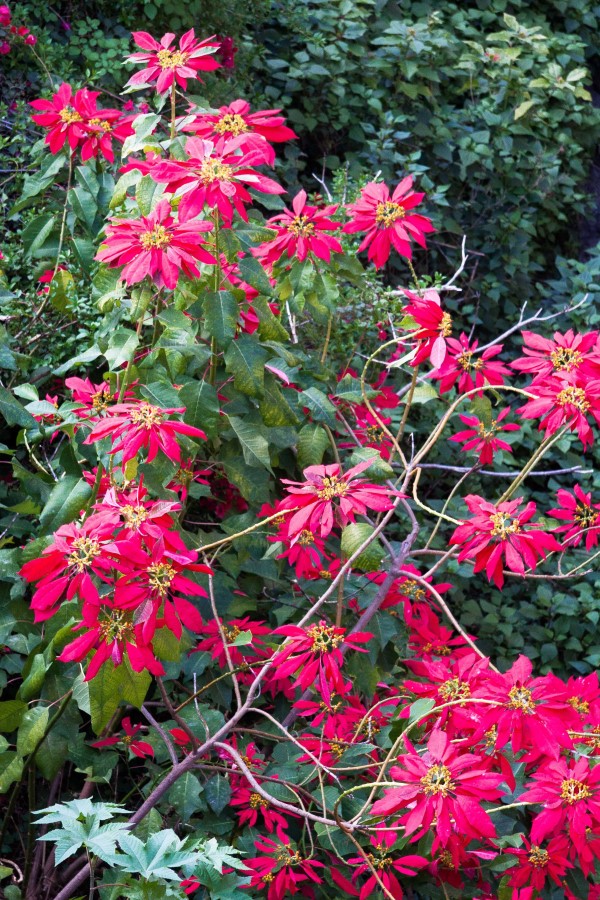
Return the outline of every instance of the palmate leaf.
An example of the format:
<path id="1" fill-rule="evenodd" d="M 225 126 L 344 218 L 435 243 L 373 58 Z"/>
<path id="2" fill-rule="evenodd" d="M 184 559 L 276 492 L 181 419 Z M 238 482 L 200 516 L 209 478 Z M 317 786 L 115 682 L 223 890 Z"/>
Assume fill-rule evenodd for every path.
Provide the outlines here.
<path id="1" fill-rule="evenodd" d="M 129 828 L 127 822 L 111 822 L 101 823 L 117 814 L 123 815 L 130 812 L 118 804 L 95 803 L 87 798 L 59 804 L 40 810 L 36 814 L 41 816 L 36 825 L 59 823 L 61 827 L 54 829 L 39 837 L 39 840 L 55 842 L 56 863 L 58 864 L 76 853 L 82 847 L 111 865 L 117 862 L 116 848 L 117 838 Z"/>
<path id="2" fill-rule="evenodd" d="M 146 878 L 158 878 L 181 881 L 181 876 L 175 870 L 186 865 L 195 865 L 198 857 L 197 850 L 190 848 L 188 840 L 180 840 L 172 829 L 165 829 L 151 835 L 146 843 L 130 833 L 118 835 L 119 846 L 122 852 L 118 858 L 119 866 L 129 872 L 139 874 Z"/>

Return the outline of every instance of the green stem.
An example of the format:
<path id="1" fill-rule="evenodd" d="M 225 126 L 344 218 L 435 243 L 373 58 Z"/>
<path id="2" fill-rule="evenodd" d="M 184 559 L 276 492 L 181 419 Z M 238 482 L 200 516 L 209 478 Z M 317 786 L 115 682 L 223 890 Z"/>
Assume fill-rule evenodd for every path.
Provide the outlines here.
<path id="1" fill-rule="evenodd" d="M 325 340 L 320 360 L 321 364 L 324 365 L 326 360 L 329 345 L 331 336 L 333 315 L 330 313 L 328 320 L 327 329 Z"/>
<path id="2" fill-rule="evenodd" d="M 171 140 L 174 140 L 176 133 L 176 92 L 175 81 L 173 81 L 171 88 L 171 115 L 170 136 Z"/>
<path id="3" fill-rule="evenodd" d="M 398 433 L 396 437 L 396 441 L 399 445 L 403 436 L 413 398 L 417 382 L 418 372 L 419 365 L 414 367 L 411 382 L 408 393 L 403 414 Z"/>

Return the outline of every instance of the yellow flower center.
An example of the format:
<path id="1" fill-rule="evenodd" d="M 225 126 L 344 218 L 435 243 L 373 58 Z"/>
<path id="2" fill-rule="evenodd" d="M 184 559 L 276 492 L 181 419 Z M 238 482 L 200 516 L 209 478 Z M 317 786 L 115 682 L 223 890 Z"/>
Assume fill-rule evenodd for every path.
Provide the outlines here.
<path id="1" fill-rule="evenodd" d="M 554 369 L 568 372 L 580 365 L 583 360 L 583 355 L 578 351 L 571 348 L 558 347 L 550 353 L 550 357 Z"/>
<path id="2" fill-rule="evenodd" d="M 75 567 L 76 571 L 79 573 L 83 572 L 101 552 L 100 544 L 95 539 L 84 537 L 75 538 L 72 544 L 73 549 L 68 559 L 68 564 Z"/>
<path id="3" fill-rule="evenodd" d="M 312 531 L 308 530 L 301 531 L 299 536 L 298 543 L 302 546 L 308 546 L 314 543 L 314 535 Z"/>
<path id="4" fill-rule="evenodd" d="M 269 804 L 262 796 L 257 793 L 252 793 L 249 800 L 249 804 L 252 809 L 267 808 Z"/>
<path id="5" fill-rule="evenodd" d="M 434 765 L 428 769 L 428 773 L 419 780 L 426 795 L 436 795 L 440 794 L 445 798 L 450 791 L 454 789 L 454 785 L 449 768 L 443 765 Z"/>
<path id="6" fill-rule="evenodd" d="M 445 850 L 439 854 L 438 859 L 440 865 L 446 868 L 450 868 L 455 869 L 456 867 L 453 861 L 452 855 L 449 851 Z"/>
<path id="7" fill-rule="evenodd" d="M 365 720 L 360 727 L 359 732 L 364 735 L 370 740 L 378 733 L 381 731 L 381 726 L 369 715 Z"/>
<path id="8" fill-rule="evenodd" d="M 315 230 L 315 225 L 310 221 L 308 216 L 303 215 L 301 216 L 296 216 L 287 226 L 287 230 L 296 237 L 308 237 L 314 234 Z"/>
<path id="9" fill-rule="evenodd" d="M 164 225 L 157 224 L 151 231 L 142 234 L 139 239 L 142 246 L 145 250 L 149 250 L 153 248 L 161 249 L 170 244 L 172 240 L 172 236 Z"/>
<path id="10" fill-rule="evenodd" d="M 528 855 L 528 862 L 535 867 L 544 867 L 548 865 L 550 859 L 548 851 L 542 849 L 536 845 L 532 845 Z"/>
<path id="11" fill-rule="evenodd" d="M 590 707 L 588 702 L 577 696 L 573 696 L 568 699 L 568 703 L 578 712 L 586 716 L 589 712 Z"/>
<path id="12" fill-rule="evenodd" d="M 238 114 L 233 114 L 227 113 L 221 117 L 218 121 L 214 123 L 213 128 L 218 134 L 230 133 L 234 136 L 237 136 L 250 130 L 248 125 L 242 116 Z"/>
<path id="13" fill-rule="evenodd" d="M 232 180 L 234 172 L 233 167 L 214 159 L 208 159 L 203 161 L 198 173 L 200 181 L 206 186 L 216 181 L 223 181 L 228 182 Z"/>
<path id="14" fill-rule="evenodd" d="M 83 121 L 83 117 L 75 110 L 72 107 L 68 106 L 61 109 L 59 115 L 61 120 L 64 124 L 68 125 L 79 122 Z"/>
<path id="15" fill-rule="evenodd" d="M 484 736 L 486 740 L 486 747 L 490 749 L 495 748 L 498 733 L 498 729 L 496 725 L 493 725 L 489 730 L 484 733 Z"/>
<path id="16" fill-rule="evenodd" d="M 137 506 L 127 505 L 122 508 L 121 512 L 124 520 L 127 527 L 136 528 L 148 518 L 148 511 L 142 506 Z"/>
<path id="17" fill-rule="evenodd" d="M 439 328 L 441 337 L 450 337 L 452 330 L 452 318 L 448 312 L 444 312 L 442 316 Z"/>
<path id="18" fill-rule="evenodd" d="M 331 572 L 327 570 L 323 569 L 322 569 L 320 570 L 319 571 L 319 577 L 326 580 L 332 580 L 333 576 Z"/>
<path id="19" fill-rule="evenodd" d="M 426 653 L 434 653 L 440 656 L 447 656 L 451 655 L 451 648 L 446 645 L 436 645 L 431 642 L 427 642 L 423 647 L 423 651 Z"/>
<path id="20" fill-rule="evenodd" d="M 388 867 L 393 864 L 393 859 L 391 856 L 383 855 L 378 856 L 378 857 L 371 853 L 366 854 L 372 865 L 375 869 L 382 870 Z M 381 850 L 378 852 L 383 853 Z"/>
<path id="21" fill-rule="evenodd" d="M 509 699 L 508 707 L 514 709 L 519 709 L 529 714 L 535 711 L 535 706 L 532 700 L 532 695 L 530 690 L 521 686 L 514 686 L 509 692 Z"/>
<path id="22" fill-rule="evenodd" d="M 222 626 L 224 635 L 227 643 L 232 644 L 242 632 L 240 628 L 236 626 L 230 627 L 226 626 Z"/>
<path id="23" fill-rule="evenodd" d="M 173 477 L 173 481 L 177 484 L 184 486 L 186 486 L 190 483 L 192 479 L 194 474 L 192 470 L 184 467 L 180 467 L 177 471 Z"/>
<path id="24" fill-rule="evenodd" d="M 329 749 L 334 758 L 339 760 L 343 754 L 345 750 L 345 746 L 337 742 L 332 742 Z"/>
<path id="25" fill-rule="evenodd" d="M 186 64 L 189 57 L 189 54 L 179 51 L 171 51 L 167 49 L 162 49 L 157 53 L 157 57 L 159 65 L 162 69 L 173 69 Z"/>
<path id="26" fill-rule="evenodd" d="M 89 124 L 94 126 L 99 127 L 106 132 L 110 131 L 112 126 L 108 121 L 97 118 L 93 118 L 89 120 Z"/>
<path id="27" fill-rule="evenodd" d="M 335 626 L 318 625 L 314 625 L 308 629 L 307 634 L 312 641 L 312 646 L 311 648 L 313 652 L 328 652 L 336 648 L 343 642 L 344 636 L 336 633 Z"/>
<path id="28" fill-rule="evenodd" d="M 280 847 L 275 856 L 276 860 L 283 863 L 286 865 L 295 865 L 302 862 L 303 858 L 298 851 L 292 852 L 291 844 L 284 847 Z"/>
<path id="29" fill-rule="evenodd" d="M 503 512 L 498 511 L 490 516 L 493 527 L 491 532 L 491 536 L 498 537 L 502 540 L 506 540 L 510 535 L 519 533 L 521 530 L 518 520 Z"/>
<path id="30" fill-rule="evenodd" d="M 176 571 L 170 563 L 156 563 L 149 566 L 147 570 L 148 574 L 148 581 L 150 586 L 163 598 L 167 595 L 172 581 L 176 574 Z"/>
<path id="31" fill-rule="evenodd" d="M 439 692 L 441 696 L 445 701 L 461 700 L 471 696 L 471 692 L 469 684 L 455 677 L 443 683 L 439 688 Z"/>
<path id="32" fill-rule="evenodd" d="M 334 475 L 330 477 L 324 477 L 322 480 L 322 488 L 316 492 L 319 499 L 330 500 L 345 494 L 348 489 L 348 485 L 347 482 L 339 480 L 338 476 Z"/>
<path id="33" fill-rule="evenodd" d="M 143 403 L 131 412 L 131 419 L 134 424 L 150 429 L 162 423 L 163 419 L 160 409 L 147 403 Z"/>
<path id="34" fill-rule="evenodd" d="M 599 512 L 594 510 L 589 505 L 577 504 L 574 516 L 574 521 L 583 529 L 594 526 L 599 516 Z"/>
<path id="35" fill-rule="evenodd" d="M 92 395 L 91 399 L 92 403 L 92 408 L 94 412 L 101 412 L 107 409 L 112 398 L 111 392 L 106 389 L 102 389 Z"/>
<path id="36" fill-rule="evenodd" d="M 407 212 L 401 204 L 391 201 L 386 201 L 377 204 L 375 220 L 377 225 L 384 228 L 391 227 L 397 219 L 404 218 Z"/>
<path id="37" fill-rule="evenodd" d="M 424 589 L 419 586 L 417 582 L 412 579 L 409 579 L 399 587 L 400 593 L 408 598 L 419 602 L 424 600 L 426 597 L 426 593 Z"/>
<path id="38" fill-rule="evenodd" d="M 481 422 L 478 425 L 478 433 L 479 437 L 485 440 L 488 440 L 494 437 L 495 435 L 500 429 L 498 425 L 497 420 L 492 420 L 487 427 L 485 423 Z"/>
<path id="39" fill-rule="evenodd" d="M 584 743 L 592 747 L 593 749 L 598 750 L 600 749 L 600 726 L 596 724 L 591 730 L 588 737 L 583 740 Z"/>
<path id="40" fill-rule="evenodd" d="M 569 405 L 573 406 L 581 412 L 587 412 L 590 408 L 590 403 L 587 401 L 584 389 L 572 386 L 568 386 L 559 392 L 556 399 L 557 404 L 562 407 Z"/>
<path id="41" fill-rule="evenodd" d="M 561 789 L 561 799 L 565 801 L 568 805 L 572 805 L 581 800 L 585 800 L 592 796 L 592 792 L 589 787 L 579 780 L 573 779 L 567 779 L 562 782 Z"/>
<path id="42" fill-rule="evenodd" d="M 114 610 L 106 614 L 104 619 L 99 625 L 99 633 L 101 640 L 107 643 L 111 643 L 117 641 L 133 642 L 135 636 L 134 627 L 131 618 L 131 613 L 121 610 Z"/>

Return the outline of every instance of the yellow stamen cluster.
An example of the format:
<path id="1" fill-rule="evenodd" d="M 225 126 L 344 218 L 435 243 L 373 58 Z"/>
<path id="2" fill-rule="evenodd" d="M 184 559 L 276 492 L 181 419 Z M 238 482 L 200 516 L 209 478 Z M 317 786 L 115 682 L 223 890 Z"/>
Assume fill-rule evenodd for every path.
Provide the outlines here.
<path id="1" fill-rule="evenodd" d="M 99 625 L 99 633 L 101 640 L 107 643 L 111 643 L 115 641 L 124 641 L 129 643 L 133 642 L 135 637 L 134 626 L 131 620 L 131 613 L 121 610 L 112 610 Z"/>
<path id="2" fill-rule="evenodd" d="M 177 471 L 173 477 L 173 481 L 179 485 L 186 486 L 190 483 L 192 479 L 194 474 L 192 470 L 184 467 L 180 467 Z"/>
<path id="3" fill-rule="evenodd" d="M 580 365 L 583 360 L 583 355 L 572 348 L 558 347 L 550 353 L 550 357 L 555 370 L 568 372 Z"/>
<path id="4" fill-rule="evenodd" d="M 378 733 L 381 731 L 381 726 L 369 715 L 365 720 L 360 727 L 359 732 L 364 735 L 370 740 Z"/>
<path id="5" fill-rule="evenodd" d="M 579 780 L 573 779 L 565 779 L 561 785 L 561 799 L 569 805 L 572 805 L 581 800 L 585 800 L 592 796 L 592 792 L 589 787 Z"/>
<path id="6" fill-rule="evenodd" d="M 140 235 L 139 239 L 144 250 L 150 250 L 154 248 L 161 249 L 171 243 L 173 237 L 164 225 L 156 224 L 153 229 Z"/>
<path id="7" fill-rule="evenodd" d="M 226 640 L 228 644 L 232 644 L 243 631 L 237 626 L 230 627 L 226 626 L 222 626 L 224 635 Z"/>
<path id="8" fill-rule="evenodd" d="M 344 638 L 343 634 L 336 634 L 336 630 L 334 626 L 318 625 L 314 625 L 308 629 L 307 634 L 312 642 L 311 650 L 314 652 L 329 652 L 337 647 L 343 642 Z"/>
<path id="9" fill-rule="evenodd" d="M 388 867 L 393 864 L 393 858 L 389 856 L 385 855 L 378 857 L 370 853 L 366 855 L 374 868 L 378 870 L 382 870 Z"/>
<path id="10" fill-rule="evenodd" d="M 588 505 L 578 504 L 577 503 L 574 515 L 574 520 L 582 529 L 593 527 L 596 523 L 600 514 L 600 513 Z"/>
<path id="11" fill-rule="evenodd" d="M 506 540 L 510 535 L 519 533 L 521 528 L 518 520 L 506 513 L 499 511 L 489 516 L 493 527 L 491 532 L 491 536 L 498 537 L 502 540 Z"/>
<path id="12" fill-rule="evenodd" d="M 456 357 L 457 362 L 466 372 L 472 370 L 478 371 L 483 368 L 484 362 L 482 359 L 476 359 L 475 362 L 472 361 L 473 351 L 466 350 Z"/>
<path id="13" fill-rule="evenodd" d="M 469 684 L 455 677 L 443 683 L 439 688 L 439 694 L 446 702 L 456 700 L 463 700 L 471 696 L 471 690 Z"/>
<path id="14" fill-rule="evenodd" d="M 455 788 L 450 769 L 443 765 L 434 765 L 428 769 L 428 773 L 419 780 L 426 795 L 441 795 L 445 798 L 450 791 Z"/>
<path id="15" fill-rule="evenodd" d="M 160 409 L 147 403 L 143 403 L 139 406 L 131 411 L 131 419 L 134 424 L 139 425 L 147 429 L 150 429 L 161 424 L 163 419 Z"/>
<path id="16" fill-rule="evenodd" d="M 569 405 L 573 406 L 581 412 L 588 412 L 590 408 L 590 404 L 586 397 L 584 389 L 572 386 L 568 386 L 559 392 L 556 398 L 557 404 L 562 407 Z"/>
<path id="17" fill-rule="evenodd" d="M 291 233 L 296 237 L 308 237 L 314 234 L 315 230 L 315 225 L 310 221 L 308 216 L 303 215 L 294 217 L 287 225 L 287 231 Z"/>
<path id="18" fill-rule="evenodd" d="M 138 528 L 140 524 L 148 519 L 148 511 L 142 506 L 125 505 L 121 510 L 124 521 L 127 527 L 134 528 Z"/>
<path id="19" fill-rule="evenodd" d="M 75 110 L 72 107 L 68 106 L 61 109 L 59 115 L 61 120 L 64 124 L 68 125 L 76 123 L 83 121 L 83 117 Z"/>
<path id="20" fill-rule="evenodd" d="M 334 475 L 330 477 L 324 477 L 322 480 L 322 488 L 316 492 L 319 499 L 330 500 L 344 495 L 348 489 L 349 486 L 347 482 L 339 480 L 338 476 Z"/>
<path id="21" fill-rule="evenodd" d="M 569 698 L 567 702 L 578 712 L 583 715 L 588 715 L 590 707 L 588 702 L 577 696 L 574 696 Z"/>
<path id="22" fill-rule="evenodd" d="M 303 858 L 298 851 L 292 852 L 291 844 L 281 848 L 277 852 L 275 856 L 276 860 L 285 864 L 286 865 L 295 865 L 303 862 Z"/>
<path id="23" fill-rule="evenodd" d="M 185 65 L 189 57 L 189 54 L 181 51 L 171 51 L 167 49 L 163 49 L 157 52 L 157 58 L 159 65 L 162 69 L 173 69 Z"/>
<path id="24" fill-rule="evenodd" d="M 548 865 L 550 859 L 548 851 L 542 849 L 536 845 L 532 845 L 528 855 L 528 862 L 535 867 L 544 867 Z"/>
<path id="25" fill-rule="evenodd" d="M 308 546 L 314 543 L 314 535 L 312 531 L 306 529 L 301 531 L 298 539 L 298 543 L 302 546 Z"/>
<path id="26" fill-rule="evenodd" d="M 248 125 L 242 116 L 238 114 L 227 113 L 221 117 L 218 121 L 213 124 L 213 130 L 220 134 L 230 133 L 234 136 L 237 136 L 250 130 Z"/>
<path id="27" fill-rule="evenodd" d="M 425 600 L 426 596 L 426 591 L 418 585 L 418 583 L 412 579 L 409 579 L 401 585 L 399 589 L 402 595 L 418 602 Z"/>
<path id="28" fill-rule="evenodd" d="M 478 436 L 485 440 L 488 440 L 494 437 L 496 433 L 500 430 L 497 420 L 492 420 L 487 427 L 485 423 L 480 422 L 478 426 Z"/>
<path id="29" fill-rule="evenodd" d="M 155 590 L 163 599 L 168 593 L 172 581 L 176 574 L 175 568 L 169 563 L 156 563 L 151 565 L 147 568 L 148 578 L 148 582 L 151 588 Z"/>
<path id="30" fill-rule="evenodd" d="M 102 389 L 92 395 L 91 399 L 92 403 L 92 410 L 95 412 L 104 412 L 108 407 L 112 398 L 110 391 L 106 389 Z"/>
<path id="31" fill-rule="evenodd" d="M 340 759 L 344 752 L 345 748 L 342 744 L 336 742 L 330 743 L 330 751 L 333 756 L 338 760 Z"/>
<path id="32" fill-rule="evenodd" d="M 532 700 L 532 696 L 531 692 L 528 688 L 521 686 L 514 686 L 509 692 L 509 700 L 508 707 L 514 709 L 518 709 L 529 714 L 533 713 L 535 710 L 535 705 Z"/>
<path id="33" fill-rule="evenodd" d="M 72 551 L 68 558 L 68 564 L 75 567 L 76 571 L 79 573 L 83 572 L 101 552 L 100 544 L 94 539 L 84 537 L 80 537 L 73 540 L 72 547 Z"/>
<path id="34" fill-rule="evenodd" d="M 423 647 L 423 652 L 428 653 L 434 653 L 439 656 L 447 656 L 451 655 L 451 648 L 446 645 L 435 645 L 431 642 L 427 642 Z"/>
<path id="35" fill-rule="evenodd" d="M 441 319 L 440 326 L 440 335 L 445 338 L 450 336 L 452 332 L 452 318 L 448 312 L 444 312 Z"/>
<path id="36" fill-rule="evenodd" d="M 263 798 L 262 796 L 257 793 L 251 793 L 249 801 L 249 804 L 252 809 L 267 808 L 269 805 L 268 801 Z"/>
<path id="37" fill-rule="evenodd" d="M 384 228 L 391 227 L 397 219 L 404 218 L 407 212 L 401 204 L 391 201 L 386 201 L 377 204 L 375 220 L 377 225 Z"/>
<path id="38" fill-rule="evenodd" d="M 106 132 L 111 131 L 112 126 L 108 121 L 97 118 L 93 118 L 89 120 L 89 124 L 101 128 Z"/>
<path id="39" fill-rule="evenodd" d="M 223 181 L 228 182 L 232 180 L 234 172 L 232 167 L 215 159 L 208 159 L 203 161 L 198 172 L 198 176 L 200 180 L 205 186 L 210 184 L 215 181 Z"/>

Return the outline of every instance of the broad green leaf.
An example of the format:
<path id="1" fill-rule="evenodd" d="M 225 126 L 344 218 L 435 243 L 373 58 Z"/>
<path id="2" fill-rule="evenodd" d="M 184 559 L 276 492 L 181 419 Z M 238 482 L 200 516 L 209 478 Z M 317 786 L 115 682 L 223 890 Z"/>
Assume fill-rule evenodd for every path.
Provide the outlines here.
<path id="1" fill-rule="evenodd" d="M 152 210 L 154 196 L 158 189 L 160 194 L 160 188 L 156 181 L 149 175 L 144 175 L 137 185 L 135 194 L 139 209 L 143 216 L 148 216 Z"/>
<path id="2" fill-rule="evenodd" d="M 46 672 L 48 668 L 43 653 L 36 653 L 33 657 L 29 671 L 18 692 L 21 699 L 27 701 L 39 694 L 39 691 L 44 681 Z"/>
<path id="3" fill-rule="evenodd" d="M 243 280 L 262 294 L 268 296 L 274 296 L 274 291 L 267 274 L 264 268 L 256 258 L 250 255 L 247 255 L 238 261 L 238 265 L 239 271 Z"/>
<path id="4" fill-rule="evenodd" d="M 26 703 L 20 700 L 9 700 L 0 702 L 0 732 L 12 732 L 19 726 L 28 707 Z"/>
<path id="5" fill-rule="evenodd" d="M 489 397 L 484 394 L 480 397 L 476 396 L 472 397 L 471 400 L 469 411 L 474 415 L 488 428 L 491 426 L 493 415 L 492 405 Z"/>
<path id="6" fill-rule="evenodd" d="M 5 420 L 10 425 L 16 425 L 26 428 L 39 428 L 38 424 L 31 414 L 26 410 L 6 388 L 0 385 L 0 413 Z"/>
<path id="7" fill-rule="evenodd" d="M 186 772 L 175 784 L 170 790 L 167 795 L 168 800 L 173 805 L 184 822 L 188 822 L 195 812 L 199 810 L 202 804 L 200 799 L 200 795 L 203 789 L 196 775 L 190 772 Z"/>
<path id="8" fill-rule="evenodd" d="M 227 371 L 234 376 L 234 387 L 242 393 L 254 397 L 260 398 L 263 394 L 264 378 L 264 365 L 269 357 L 268 352 L 258 343 L 256 339 L 249 335 L 242 334 L 239 338 L 231 343 L 225 353 L 225 363 Z"/>
<path id="9" fill-rule="evenodd" d="M 23 758 L 13 751 L 8 751 L 0 754 L 0 794 L 5 794 L 11 784 L 20 779 L 23 769 Z"/>
<path id="10" fill-rule="evenodd" d="M 108 347 L 104 354 L 112 371 L 119 369 L 122 364 L 129 361 L 132 357 L 139 343 L 139 338 L 135 332 L 123 327 L 118 327 L 110 338 Z"/>
<path id="11" fill-rule="evenodd" d="M 239 304 L 234 295 L 228 291 L 219 291 L 206 294 L 203 299 L 203 306 L 205 325 L 210 334 L 215 340 L 218 347 L 225 347 L 232 341 L 235 334 L 239 313 Z"/>
<path id="12" fill-rule="evenodd" d="M 209 806 L 218 816 L 228 804 L 231 798 L 231 789 L 229 781 L 226 777 L 217 774 L 210 778 L 204 786 L 204 796 Z"/>
<path id="13" fill-rule="evenodd" d="M 123 159 L 130 154 L 143 149 L 146 145 L 156 143 L 156 141 L 151 139 L 152 134 L 156 128 L 160 121 L 160 116 L 152 113 L 138 115 L 133 122 L 134 133 L 126 138 L 122 148 L 122 155 Z"/>
<path id="14" fill-rule="evenodd" d="M 233 416 L 229 416 L 228 420 L 242 447 L 243 456 L 247 465 L 251 467 L 264 467 L 271 471 L 268 443 L 264 437 L 258 432 L 255 426 L 240 418 Z"/>
<path id="15" fill-rule="evenodd" d="M 71 475 L 66 475 L 56 484 L 51 493 L 40 517 L 40 524 L 45 533 L 54 532 L 59 526 L 74 520 L 85 507 L 87 501 L 91 495 L 92 490 L 90 486 L 84 479 Z"/>
<path id="16" fill-rule="evenodd" d="M 531 99 L 521 103 L 514 111 L 514 120 L 517 120 L 521 118 L 533 107 L 538 103 L 537 99 Z"/>
<path id="17" fill-rule="evenodd" d="M 33 256 L 42 248 L 52 233 L 56 223 L 55 216 L 48 214 L 44 214 L 33 219 L 25 228 L 21 234 L 21 238 L 26 258 Z"/>
<path id="18" fill-rule="evenodd" d="M 187 408 L 183 419 L 186 423 L 204 430 L 210 438 L 215 435 L 219 416 L 219 402 L 215 388 L 206 381 L 192 381 L 183 385 L 179 392 L 180 404 Z"/>
<path id="19" fill-rule="evenodd" d="M 330 442 L 327 434 L 321 426 L 313 423 L 308 423 L 301 428 L 299 433 L 297 446 L 298 450 L 298 465 L 303 469 L 311 465 L 318 465 L 322 463 L 323 457 L 325 452 L 330 446 Z"/>
<path id="20" fill-rule="evenodd" d="M 270 308 L 268 301 L 264 296 L 257 296 L 252 303 L 252 307 L 258 316 L 259 322 L 258 333 L 261 341 L 288 341 L 289 337 L 288 333 L 281 323 L 278 317 L 274 315 Z"/>
<path id="21" fill-rule="evenodd" d="M 24 715 L 18 730 L 17 737 L 17 751 L 22 757 L 31 754 L 35 749 L 43 737 L 49 720 L 49 708 L 46 706 L 37 706 L 28 710 Z"/>
<path id="22" fill-rule="evenodd" d="M 409 708 L 409 724 L 415 723 L 428 714 L 435 706 L 435 700 L 431 698 L 420 698 L 411 704 Z"/>
<path id="23" fill-rule="evenodd" d="M 91 233 L 95 220 L 98 213 L 98 209 L 96 201 L 93 196 L 80 186 L 77 186 L 69 191 L 68 200 L 76 218 L 83 223 Z"/>
<path id="24" fill-rule="evenodd" d="M 58 269 L 50 285 L 49 296 L 52 306 L 60 312 L 66 312 L 72 304 L 75 294 L 75 284 L 73 276 L 70 272 Z"/>
<path id="25" fill-rule="evenodd" d="M 373 535 L 374 527 L 367 523 L 352 523 L 343 528 L 341 544 L 342 555 L 346 558 L 350 557 Z M 353 563 L 353 568 L 368 572 L 378 571 L 386 553 L 376 539 L 370 543 Z"/>
<path id="26" fill-rule="evenodd" d="M 122 702 L 128 703 L 139 709 L 144 701 L 151 682 L 151 675 L 146 671 L 138 673 L 132 671 L 129 661 L 126 657 L 124 661 L 120 666 L 115 667 L 110 660 L 103 665 L 98 673 L 89 683 L 89 690 L 92 725 L 95 733 L 99 734 Z"/>
<path id="27" fill-rule="evenodd" d="M 330 427 L 335 427 L 336 422 L 335 415 L 335 408 L 331 402 L 323 392 L 314 386 L 300 393 L 299 398 L 300 404 L 309 408 L 315 420 L 326 424 Z"/>
<path id="28" fill-rule="evenodd" d="M 53 374 L 60 376 L 65 374 L 78 365 L 82 365 L 96 360 L 102 353 L 98 347 L 94 345 L 80 354 L 72 358 L 56 369 L 55 369 Z"/>
<path id="29" fill-rule="evenodd" d="M 278 385 L 273 375 L 266 373 L 265 377 L 264 394 L 259 404 L 259 411 L 265 425 L 269 427 L 278 427 L 298 424 L 299 420 Z"/>

